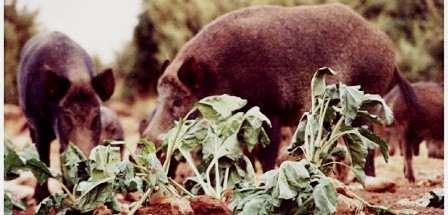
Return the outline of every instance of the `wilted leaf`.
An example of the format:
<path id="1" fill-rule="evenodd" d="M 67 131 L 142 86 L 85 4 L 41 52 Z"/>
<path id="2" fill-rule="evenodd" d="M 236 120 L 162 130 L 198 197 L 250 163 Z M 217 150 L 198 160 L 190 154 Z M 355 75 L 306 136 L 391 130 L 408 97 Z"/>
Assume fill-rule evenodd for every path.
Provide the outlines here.
<path id="1" fill-rule="evenodd" d="M 246 105 L 247 101 L 238 97 L 225 94 L 218 96 L 210 96 L 200 100 L 197 104 L 198 109 L 205 118 L 211 120 L 223 119 L 229 117 L 233 111 L 240 109 Z"/>
<path id="2" fill-rule="evenodd" d="M 88 179 L 89 175 L 88 163 L 86 158 L 80 150 L 74 144 L 69 144 L 66 150 L 62 153 L 61 158 L 63 176 L 66 183 L 67 183 L 68 187 L 72 187 L 80 181 Z"/>
<path id="3" fill-rule="evenodd" d="M 11 197 L 8 193 L 5 193 L 4 196 L 4 214 L 7 215 L 12 215 L 13 210 L 13 206 L 12 202 Z"/>
<path id="4" fill-rule="evenodd" d="M 239 202 L 241 203 L 239 204 L 244 205 L 239 207 L 234 211 L 239 211 L 238 214 L 243 215 L 268 215 L 273 214 L 274 210 L 274 207 L 272 203 L 272 198 L 270 195 L 266 194 L 259 194 L 257 195 L 250 196 L 244 199 L 245 201 Z"/>
<path id="5" fill-rule="evenodd" d="M 325 79 L 325 75 L 335 75 L 336 73 L 331 69 L 327 67 L 323 67 L 317 70 L 317 71 L 314 75 L 311 82 L 312 96 L 313 98 L 319 96 L 323 95 L 326 89 Z"/>
<path id="6" fill-rule="evenodd" d="M 89 157 L 90 177 L 91 180 L 97 180 L 109 177 L 114 175 L 113 171 L 115 166 L 121 161 L 120 149 L 117 147 L 98 145 L 91 152 Z"/>
<path id="7" fill-rule="evenodd" d="M 229 177 L 227 187 L 232 187 L 237 183 L 243 181 L 247 182 L 248 183 L 255 183 L 256 176 L 255 171 L 251 163 L 251 162 L 246 156 L 242 155 L 237 161 L 232 162 L 232 166 L 229 166 Z M 223 177 L 225 173 L 225 171 L 224 170 L 223 173 Z"/>
<path id="8" fill-rule="evenodd" d="M 36 215 L 46 215 L 50 214 L 51 207 L 57 210 L 59 210 L 65 208 L 66 206 L 64 203 L 64 199 L 66 198 L 66 194 L 57 193 L 49 196 L 40 202 L 36 210 Z"/>
<path id="9" fill-rule="evenodd" d="M 235 160 L 242 152 L 237 139 L 237 134 L 235 133 L 228 137 L 224 139 L 219 138 L 217 135 L 212 132 L 209 132 L 208 135 L 202 144 L 203 150 L 203 156 L 205 160 L 212 159 L 212 158 L 218 160 L 224 156 L 230 159 Z"/>
<path id="10" fill-rule="evenodd" d="M 360 134 L 374 143 L 378 146 L 379 146 L 381 152 L 386 162 L 388 161 L 389 153 L 389 145 L 382 139 L 374 133 L 367 129 L 362 128 L 360 129 L 359 130 Z"/>
<path id="11" fill-rule="evenodd" d="M 260 144 L 263 146 L 267 146 L 270 142 L 269 138 L 262 125 L 265 123 L 271 128 L 271 124 L 268 118 L 263 114 L 262 114 L 257 106 L 255 106 L 246 112 L 244 116 L 244 120 L 239 133 L 242 137 L 242 142 L 248 146 L 249 151 L 253 151 L 251 150 L 256 146 L 254 145 Z"/>
<path id="12" fill-rule="evenodd" d="M 121 161 L 114 169 L 115 178 L 115 182 L 114 184 L 117 188 L 115 189 L 117 189 L 124 192 L 129 192 L 142 191 L 143 189 L 143 182 L 141 178 L 135 176 L 135 172 L 134 167 L 131 162 L 127 161 Z"/>
<path id="13" fill-rule="evenodd" d="M 25 210 L 27 206 L 26 203 L 21 200 L 16 200 L 10 193 L 6 191 L 4 194 L 4 213 L 5 215 L 9 215 L 13 214 L 13 209 L 14 207 L 20 210 Z"/>
<path id="14" fill-rule="evenodd" d="M 113 189 L 113 185 L 112 183 L 114 178 L 107 178 L 97 181 L 83 181 L 79 183 L 77 188 L 77 192 L 80 192 L 79 198 L 77 198 L 75 205 L 77 209 L 84 213 L 91 211 L 100 206 L 111 200 L 114 196 Z"/>
<path id="15" fill-rule="evenodd" d="M 340 95 L 340 99 L 342 110 L 341 108 L 341 113 L 344 117 L 344 118 L 345 123 L 348 127 L 356 117 L 363 101 L 364 101 L 364 95 L 363 91 L 360 90 L 360 86 L 349 86 L 342 84 L 339 85 Z"/>
<path id="16" fill-rule="evenodd" d="M 305 113 L 300 120 L 295 132 L 292 137 L 292 141 L 289 147 L 288 146 L 288 151 L 292 153 L 293 154 L 301 154 L 303 153 L 301 149 L 300 148 L 305 142 L 305 132 L 307 123 L 307 119 L 308 113 Z"/>
<path id="17" fill-rule="evenodd" d="M 330 214 L 336 212 L 337 197 L 337 193 L 335 188 L 330 180 L 326 178 L 321 178 L 318 182 L 318 183 L 314 188 L 313 192 L 313 196 L 316 208 L 316 209 L 313 214 L 323 214 L 321 215 Z"/>
<path id="18" fill-rule="evenodd" d="M 278 171 L 277 181 L 273 190 L 273 197 L 286 200 L 290 199 L 294 199 L 300 191 L 310 185 L 310 175 L 305 167 L 308 163 L 305 159 L 297 162 L 291 161 L 286 161 L 282 163 Z"/>
<path id="19" fill-rule="evenodd" d="M 48 166 L 40 160 L 36 149 L 34 144 L 27 144 L 20 152 L 16 152 L 13 147 L 13 145 L 10 141 L 6 139 L 5 142 L 5 153 L 4 157 L 5 167 L 5 176 L 8 180 L 8 174 L 9 174 L 20 169 L 26 170 L 30 170 L 37 179 L 38 183 L 42 184 L 46 182 L 49 177 L 55 177 L 56 175 L 52 173 Z"/>
<path id="20" fill-rule="evenodd" d="M 8 145 L 9 140 L 5 139 L 5 143 L 4 148 L 5 152 L 4 157 L 4 176 L 6 180 L 10 180 L 14 178 L 15 177 L 8 177 L 9 174 L 18 169 L 23 168 L 24 168 L 25 164 L 24 163 L 13 149 L 9 147 L 9 143 Z"/>
<path id="21" fill-rule="evenodd" d="M 393 117 L 393 113 L 389 107 L 386 103 L 383 98 L 382 99 L 379 95 L 373 94 L 365 94 L 364 97 L 364 103 L 380 103 L 382 107 L 383 112 L 385 117 L 386 123 L 388 125 L 392 123 L 394 118 Z"/>

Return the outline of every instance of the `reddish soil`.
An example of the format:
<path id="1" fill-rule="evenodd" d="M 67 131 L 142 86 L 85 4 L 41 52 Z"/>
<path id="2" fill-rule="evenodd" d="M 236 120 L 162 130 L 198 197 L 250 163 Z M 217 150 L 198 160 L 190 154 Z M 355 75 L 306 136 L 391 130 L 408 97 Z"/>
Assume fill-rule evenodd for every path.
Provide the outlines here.
<path id="1" fill-rule="evenodd" d="M 369 192 L 362 190 L 354 191 L 358 194 L 372 204 L 386 206 L 396 210 L 411 209 L 416 211 L 420 214 L 444 214 L 444 209 L 418 207 L 407 205 L 402 205 L 399 201 L 403 199 L 408 199 L 412 202 L 426 195 L 430 191 L 434 189 L 443 187 L 443 160 L 427 158 L 426 151 L 422 143 L 420 155 L 413 160 L 417 180 L 416 183 L 410 183 L 404 178 L 402 168 L 403 168 L 402 161 L 402 157 L 396 156 L 391 157 L 389 163 L 385 164 L 381 159 L 376 159 L 377 176 L 389 179 L 397 184 L 395 192 L 387 192 L 379 193 Z"/>
<path id="2" fill-rule="evenodd" d="M 194 212 L 194 214 L 199 215 L 208 215 L 212 214 L 217 215 L 231 215 L 232 213 L 224 203 L 218 200 L 205 196 L 196 196 L 190 200 L 190 204 Z"/>

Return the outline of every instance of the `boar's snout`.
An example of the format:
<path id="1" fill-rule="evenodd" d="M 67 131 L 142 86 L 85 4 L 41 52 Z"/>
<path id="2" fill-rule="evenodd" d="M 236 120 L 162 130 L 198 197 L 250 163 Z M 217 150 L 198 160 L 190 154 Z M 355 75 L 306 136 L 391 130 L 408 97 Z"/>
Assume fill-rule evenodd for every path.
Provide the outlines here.
<path id="1" fill-rule="evenodd" d="M 143 131 L 141 136 L 155 143 L 157 147 L 161 145 L 163 140 L 163 134 L 166 133 L 173 124 L 173 119 L 169 118 L 166 113 L 162 113 L 164 112 L 159 108 L 155 108 L 151 113 L 147 119 L 147 124 L 146 128 L 142 129 Z"/>
<path id="2" fill-rule="evenodd" d="M 143 132 L 142 135 L 142 137 L 147 139 L 153 142 L 157 147 L 161 145 L 163 140 L 162 138 L 162 134 L 165 132 L 158 128 L 158 126 L 154 125 L 151 123 L 150 123 Z"/>

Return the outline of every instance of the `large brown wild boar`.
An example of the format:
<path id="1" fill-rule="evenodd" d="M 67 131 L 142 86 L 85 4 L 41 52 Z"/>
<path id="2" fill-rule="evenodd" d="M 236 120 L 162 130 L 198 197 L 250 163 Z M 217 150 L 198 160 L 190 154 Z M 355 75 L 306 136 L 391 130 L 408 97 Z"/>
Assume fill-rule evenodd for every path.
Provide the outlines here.
<path id="1" fill-rule="evenodd" d="M 218 18 L 206 26 L 182 47 L 172 62 L 165 70 L 158 82 L 158 103 L 154 116 L 144 132 L 144 136 L 158 142 L 160 135 L 172 126 L 174 120 L 185 115 L 197 100 L 206 96 L 226 93 L 248 99 L 248 107 L 256 105 L 268 116 L 272 123 L 272 128 L 269 133 L 272 143 L 259 153 L 264 170 L 274 168 L 280 138 L 280 126 L 295 126 L 303 112 L 310 107 L 310 81 L 317 69 L 326 66 L 338 72 L 337 77 L 330 78 L 330 83 L 338 80 L 350 85 L 361 85 L 366 92 L 383 95 L 395 84 L 400 83 L 406 95 L 412 96 L 407 83 L 396 70 L 392 43 L 385 33 L 373 26 L 347 6 L 339 4 L 327 4 L 329 5 L 292 7 L 270 6 L 255 6 L 231 12 Z"/>
<path id="2" fill-rule="evenodd" d="M 443 88 L 439 83 L 425 82 L 420 82 L 412 84 L 417 100 L 418 106 L 409 107 L 399 90 L 398 87 L 393 88 L 385 97 L 386 101 L 393 111 L 395 119 L 394 123 L 388 127 L 378 129 L 388 141 L 396 144 L 403 150 L 404 158 L 404 172 L 405 176 L 409 181 L 414 182 L 415 178 L 412 165 L 412 156 L 418 154 L 418 150 L 420 143 L 424 140 L 427 142 L 429 155 L 431 157 L 443 158 Z"/>
<path id="3" fill-rule="evenodd" d="M 20 105 L 27 119 L 32 140 L 36 144 L 41 160 L 49 165 L 50 142 L 58 137 L 62 152 L 70 141 L 76 144 L 84 154 L 88 155 L 90 151 L 99 141 L 101 129 L 100 103 L 110 98 L 114 89 L 114 79 L 111 69 L 99 74 L 95 71 L 91 59 L 85 50 L 68 37 L 60 32 L 52 32 L 38 35 L 27 42 L 22 52 L 18 72 L 18 88 Z M 45 183 L 44 187 L 38 185 L 37 198 L 41 199 L 49 194 Z"/>

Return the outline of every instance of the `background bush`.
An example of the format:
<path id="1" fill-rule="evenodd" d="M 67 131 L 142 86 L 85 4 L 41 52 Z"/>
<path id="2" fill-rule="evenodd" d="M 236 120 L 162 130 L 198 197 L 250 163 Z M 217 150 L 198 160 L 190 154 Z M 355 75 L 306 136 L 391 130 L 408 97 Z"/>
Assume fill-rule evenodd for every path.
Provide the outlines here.
<path id="1" fill-rule="evenodd" d="M 16 84 L 16 72 L 20 57 L 21 50 L 27 40 L 31 38 L 36 32 L 35 18 L 37 14 L 37 11 L 30 11 L 25 8 L 18 8 L 15 0 L 10 3 L 12 4 L 5 5 L 4 10 L 4 58 L 4 89 L 5 103 L 18 103 L 17 89 Z"/>

